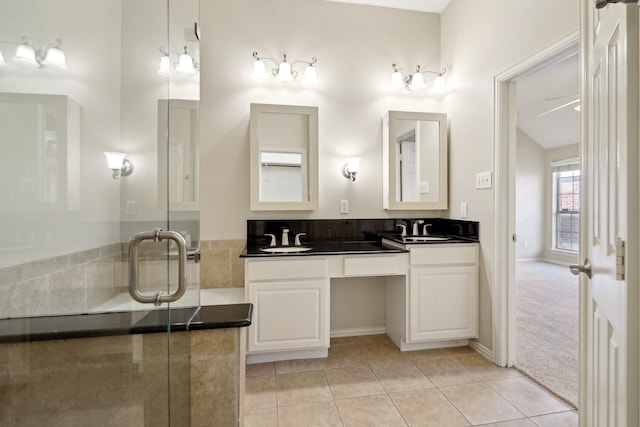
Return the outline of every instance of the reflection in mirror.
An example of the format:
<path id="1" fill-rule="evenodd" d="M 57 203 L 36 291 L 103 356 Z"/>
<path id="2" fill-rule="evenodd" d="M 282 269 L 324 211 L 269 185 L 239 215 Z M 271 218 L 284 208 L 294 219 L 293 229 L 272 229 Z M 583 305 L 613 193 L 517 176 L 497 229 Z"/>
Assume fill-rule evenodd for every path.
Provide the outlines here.
<path id="1" fill-rule="evenodd" d="M 383 120 L 384 202 L 384 209 L 404 210 L 447 209 L 447 160 L 446 115 L 434 113 L 419 113 L 391 111 Z"/>
<path id="2" fill-rule="evenodd" d="M 6 160 L 0 171 L 0 182 L 13 184 L 0 186 L 0 209 L 5 212 L 58 211 L 71 211 L 79 209 L 80 129 L 80 112 L 79 105 L 66 96 L 10 93 L 0 93 L 0 128 L 2 132 L 0 148 L 0 158 Z"/>
<path id="3" fill-rule="evenodd" d="M 304 188 L 304 177 L 302 171 L 302 161 L 303 157 L 302 153 L 283 153 L 263 151 L 260 154 L 261 167 L 260 196 L 260 201 L 271 202 L 275 201 L 294 202 L 301 202 L 305 193 Z"/>
<path id="4" fill-rule="evenodd" d="M 317 108 L 281 105 L 251 104 L 251 127 L 250 136 L 251 160 L 250 169 L 251 185 L 251 210 L 311 210 L 317 208 L 318 200 L 317 155 L 318 125 Z"/>
<path id="5" fill-rule="evenodd" d="M 169 210 L 174 211 L 193 211 L 198 210 L 199 178 L 198 160 L 199 150 L 198 142 L 199 122 L 199 112 L 198 101 L 171 99 L 158 101 L 158 171 L 158 184 L 160 196 L 168 194 L 169 200 Z M 166 198 L 159 197 L 160 206 L 166 206 Z"/>

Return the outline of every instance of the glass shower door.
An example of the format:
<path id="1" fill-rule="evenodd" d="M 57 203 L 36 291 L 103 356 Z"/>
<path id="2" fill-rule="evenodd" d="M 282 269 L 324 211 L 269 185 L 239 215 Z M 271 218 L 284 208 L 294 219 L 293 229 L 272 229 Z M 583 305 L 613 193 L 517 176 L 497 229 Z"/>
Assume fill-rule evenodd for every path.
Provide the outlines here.
<path id="1" fill-rule="evenodd" d="M 4 163 L 0 176 L 0 320 L 0 350 L 0 425 L 10 427 L 32 425 L 65 426 L 103 425 L 126 426 L 187 426 L 190 422 L 189 336 L 183 327 L 199 305 L 198 109 L 199 87 L 198 62 L 199 51 L 198 0 L 30 0 L 26 1 L 0 0 L 0 156 Z M 146 239 L 137 245 L 134 278 L 129 248 L 132 237 L 141 233 L 157 233 L 157 238 Z M 190 54 L 192 68 L 178 68 L 184 53 Z M 133 284 L 143 302 L 133 299 Z"/>

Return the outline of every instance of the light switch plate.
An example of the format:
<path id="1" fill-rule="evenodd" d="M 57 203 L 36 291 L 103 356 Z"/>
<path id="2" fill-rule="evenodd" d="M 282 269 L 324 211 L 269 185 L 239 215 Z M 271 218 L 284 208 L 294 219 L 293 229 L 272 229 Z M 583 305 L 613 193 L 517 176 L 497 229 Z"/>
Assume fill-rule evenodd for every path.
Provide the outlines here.
<path id="1" fill-rule="evenodd" d="M 492 188 L 492 172 L 483 172 L 481 173 L 477 173 L 476 176 L 476 189 L 485 189 Z"/>
<path id="2" fill-rule="evenodd" d="M 419 186 L 419 190 L 420 194 L 428 194 L 429 192 L 429 181 L 421 181 Z"/>
<path id="3" fill-rule="evenodd" d="M 349 213 L 349 201 L 347 200 L 341 200 L 340 203 L 340 212 L 341 214 L 345 214 Z"/>
<path id="4" fill-rule="evenodd" d="M 460 202 L 460 217 L 463 218 L 467 218 L 467 213 L 468 215 L 467 208 L 467 204 L 466 202 L 462 202 L 461 204 Z"/>
<path id="5" fill-rule="evenodd" d="M 125 204 L 125 214 L 128 216 L 132 216 L 136 215 L 136 201 L 126 201 Z"/>

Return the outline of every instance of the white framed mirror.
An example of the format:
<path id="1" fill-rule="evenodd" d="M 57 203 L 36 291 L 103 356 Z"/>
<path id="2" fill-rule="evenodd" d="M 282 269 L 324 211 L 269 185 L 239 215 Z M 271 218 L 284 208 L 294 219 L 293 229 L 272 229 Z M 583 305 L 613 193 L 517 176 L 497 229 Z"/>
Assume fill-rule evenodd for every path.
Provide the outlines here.
<path id="1" fill-rule="evenodd" d="M 383 208 L 389 210 L 443 210 L 448 208 L 448 164 L 447 119 L 446 114 L 412 112 L 390 111 L 383 119 Z"/>
<path id="2" fill-rule="evenodd" d="M 313 210 L 318 208 L 318 107 L 264 104 L 250 104 L 250 162 L 251 210 Z"/>

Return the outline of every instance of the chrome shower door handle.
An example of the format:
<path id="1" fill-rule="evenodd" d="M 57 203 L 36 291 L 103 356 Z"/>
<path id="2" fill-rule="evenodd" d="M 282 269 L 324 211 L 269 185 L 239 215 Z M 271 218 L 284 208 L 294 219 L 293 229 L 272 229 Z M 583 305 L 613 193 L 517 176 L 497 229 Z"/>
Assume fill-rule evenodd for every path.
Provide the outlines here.
<path id="1" fill-rule="evenodd" d="M 129 243 L 129 292 L 132 298 L 141 303 L 152 303 L 157 306 L 163 303 L 172 302 L 176 301 L 185 294 L 187 285 L 187 275 L 186 271 L 187 257 L 187 250 L 185 238 L 180 233 L 173 231 L 164 231 L 160 228 L 153 231 L 137 233 L 131 239 Z M 140 291 L 138 285 L 138 247 L 141 242 L 145 240 L 152 240 L 156 243 L 166 239 L 176 241 L 178 248 L 178 288 L 174 293 L 163 295 L 162 292 L 158 292 L 154 295 L 143 295 Z"/>
<path id="2" fill-rule="evenodd" d="M 592 277 L 592 269 L 591 264 L 589 258 L 585 259 L 585 260 L 583 265 L 573 264 L 570 265 L 569 268 L 572 274 L 576 275 L 576 277 L 580 273 L 585 273 L 590 280 Z"/>

